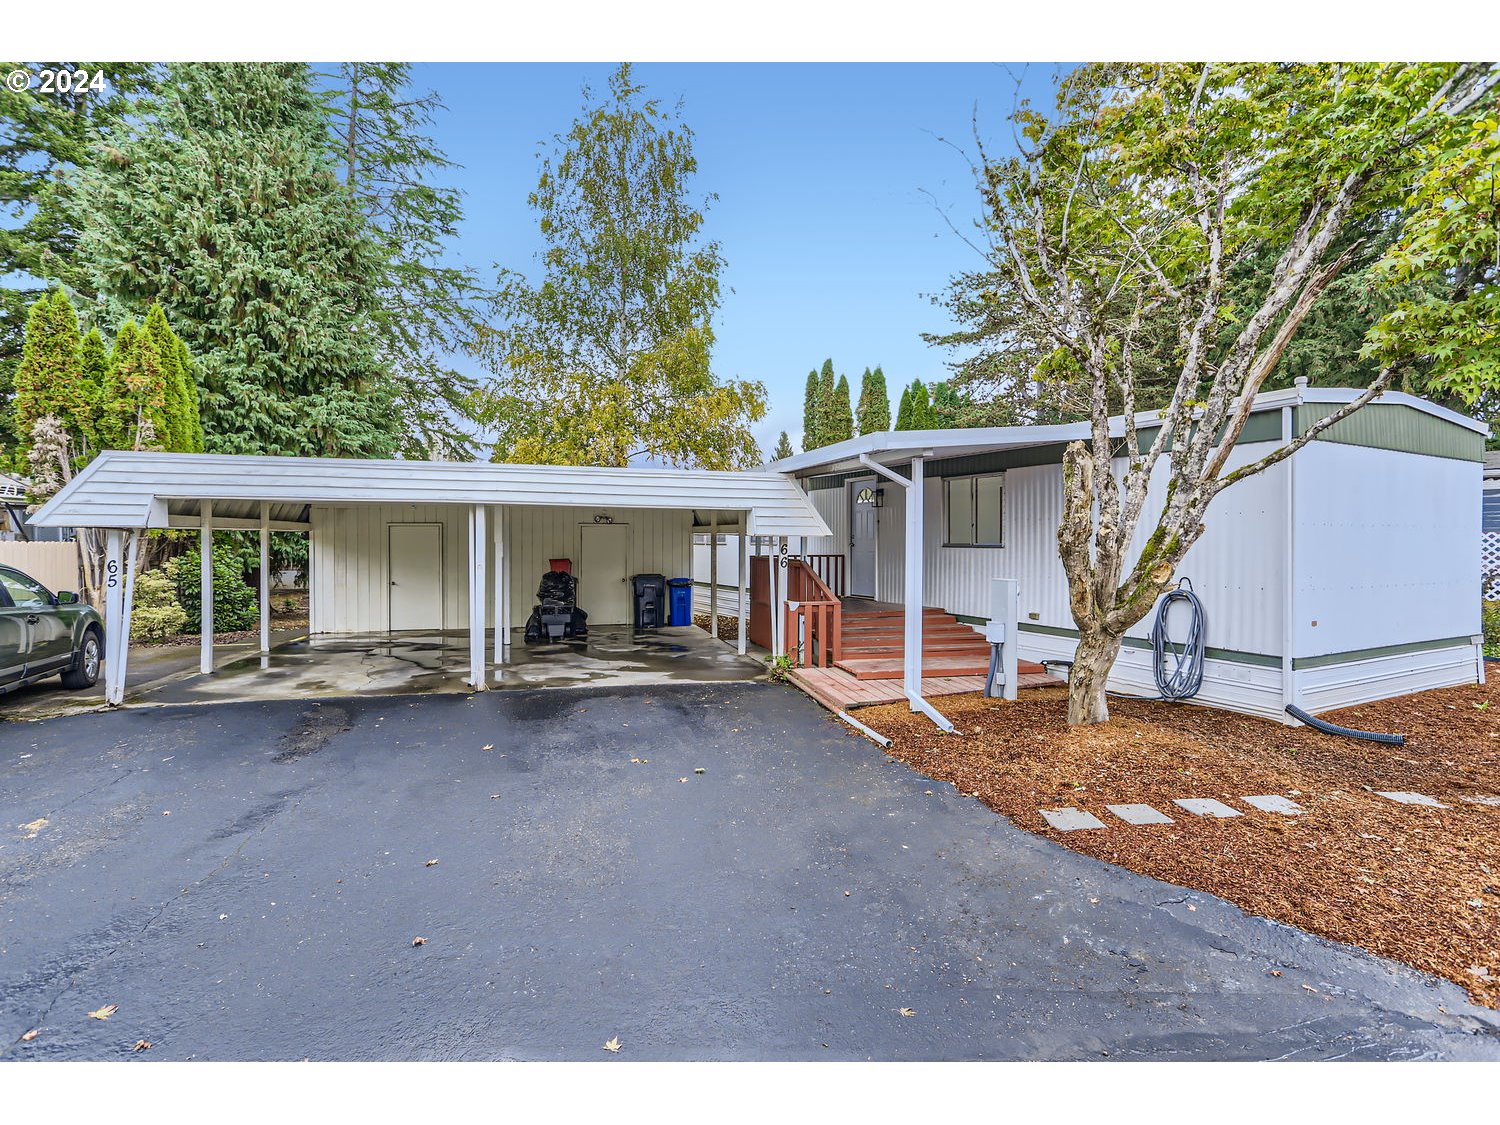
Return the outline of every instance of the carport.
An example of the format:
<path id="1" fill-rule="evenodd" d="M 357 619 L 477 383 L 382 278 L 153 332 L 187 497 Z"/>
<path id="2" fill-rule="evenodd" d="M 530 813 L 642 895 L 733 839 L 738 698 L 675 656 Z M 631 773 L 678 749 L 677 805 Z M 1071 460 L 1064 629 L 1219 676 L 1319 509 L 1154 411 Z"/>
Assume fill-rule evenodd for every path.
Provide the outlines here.
<path id="1" fill-rule="evenodd" d="M 693 533 L 736 535 L 742 553 L 750 537 L 826 536 L 830 531 L 797 483 L 780 473 L 707 471 L 105 451 L 43 507 L 31 521 L 38 526 L 97 528 L 105 532 L 106 701 L 122 703 L 139 542 L 154 529 L 198 529 L 202 564 L 201 674 L 213 673 L 213 532 L 231 530 L 257 533 L 261 552 L 260 649 L 269 651 L 269 534 L 298 531 L 309 536 L 309 629 L 314 636 L 463 632 L 468 642 L 468 685 L 482 692 L 504 671 L 515 626 L 525 619 L 538 578 L 556 559 L 566 559 L 580 579 L 579 599 L 593 626 L 630 626 L 630 580 L 635 574 L 690 575 Z M 747 596 L 741 586 L 738 651 L 745 653 Z"/>

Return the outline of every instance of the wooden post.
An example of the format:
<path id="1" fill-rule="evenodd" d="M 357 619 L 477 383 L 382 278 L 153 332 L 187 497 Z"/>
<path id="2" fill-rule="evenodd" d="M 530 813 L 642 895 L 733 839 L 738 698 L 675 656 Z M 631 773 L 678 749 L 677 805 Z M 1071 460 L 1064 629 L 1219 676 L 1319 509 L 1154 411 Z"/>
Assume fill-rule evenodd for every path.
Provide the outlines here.
<path id="1" fill-rule="evenodd" d="M 259 594 L 260 606 L 260 651 L 263 655 L 269 652 L 270 643 L 270 533 L 269 529 L 270 515 L 270 503 L 262 500 L 260 507 L 259 556 L 260 566 Z"/>
<path id="2" fill-rule="evenodd" d="M 213 543 L 212 500 L 200 500 L 200 673 L 206 675 L 213 672 L 214 627 L 213 576 Z"/>
<path id="3" fill-rule="evenodd" d="M 718 533 L 718 520 L 716 512 L 710 522 L 710 593 L 709 600 L 710 616 L 709 634 L 713 639 L 718 639 L 718 560 L 719 556 Z"/>
<path id="4" fill-rule="evenodd" d="M 748 574 L 749 568 L 748 539 L 750 512 L 742 513 L 740 534 L 738 542 L 738 620 L 737 651 L 739 655 L 745 655 L 747 651 L 747 616 L 749 596 L 748 589 Z"/>
<path id="5" fill-rule="evenodd" d="M 487 690 L 485 656 L 485 605 L 487 589 L 486 572 L 486 510 L 483 505 L 471 504 L 469 519 L 469 571 L 468 592 L 470 669 L 469 682 L 475 691 Z"/>
<path id="6" fill-rule="evenodd" d="M 103 576 L 105 611 L 105 686 L 106 702 L 112 706 L 118 705 L 123 697 L 125 646 L 121 642 L 123 631 L 123 598 L 122 555 L 124 531 L 109 528 L 106 532 L 106 556 Z"/>

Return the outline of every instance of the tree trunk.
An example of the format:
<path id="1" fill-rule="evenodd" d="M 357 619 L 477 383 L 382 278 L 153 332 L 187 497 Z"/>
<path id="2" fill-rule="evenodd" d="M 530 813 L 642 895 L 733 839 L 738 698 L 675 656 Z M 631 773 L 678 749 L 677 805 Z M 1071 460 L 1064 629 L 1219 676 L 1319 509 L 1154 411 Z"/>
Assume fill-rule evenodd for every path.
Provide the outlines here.
<path id="1" fill-rule="evenodd" d="M 1110 634 L 1097 624 L 1081 625 L 1080 637 L 1069 675 L 1067 722 L 1071 726 L 1108 722 L 1109 714 L 1105 686 L 1109 673 L 1121 647 L 1121 636 Z"/>

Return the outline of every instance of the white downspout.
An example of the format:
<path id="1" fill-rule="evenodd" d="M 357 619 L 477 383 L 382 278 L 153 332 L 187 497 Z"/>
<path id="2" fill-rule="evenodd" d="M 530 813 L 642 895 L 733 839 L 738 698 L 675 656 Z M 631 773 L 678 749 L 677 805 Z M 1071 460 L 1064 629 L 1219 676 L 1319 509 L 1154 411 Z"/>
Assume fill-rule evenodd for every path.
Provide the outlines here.
<path id="1" fill-rule="evenodd" d="M 912 457 L 910 479 L 901 476 L 862 453 L 859 458 L 862 464 L 906 489 L 904 563 L 904 646 L 903 689 L 912 710 L 924 713 L 944 732 L 953 733 L 954 725 L 921 695 L 922 642 L 924 595 L 923 478 L 923 456 Z"/>
<path id="2" fill-rule="evenodd" d="M 1285 707 L 1300 706 L 1300 693 L 1297 688 L 1294 660 L 1294 639 L 1296 632 L 1296 593 L 1298 579 L 1296 565 L 1296 493 L 1295 484 L 1297 455 L 1293 454 L 1285 460 L 1284 504 L 1285 520 L 1283 615 L 1281 666 L 1283 712 L 1279 718 L 1284 722 L 1298 725 L 1287 716 Z M 1295 438 L 1295 404 L 1282 407 L 1282 439 L 1285 446 Z M 1307 380 L 1303 377 L 1295 380 L 1297 390 L 1296 404 L 1300 405 L 1302 398 L 1301 391 Z"/>
<path id="3" fill-rule="evenodd" d="M 485 606 L 487 598 L 486 563 L 487 551 L 486 510 L 483 505 L 471 504 L 469 519 L 469 576 L 468 587 L 470 684 L 475 692 L 488 689 L 485 663 Z"/>
<path id="4" fill-rule="evenodd" d="M 493 536 L 494 570 L 493 609 L 494 631 L 493 659 L 498 679 L 506 657 L 505 650 L 509 640 L 507 628 L 508 623 L 505 602 L 507 565 L 506 544 L 506 507 L 497 505 L 493 509 Z"/>

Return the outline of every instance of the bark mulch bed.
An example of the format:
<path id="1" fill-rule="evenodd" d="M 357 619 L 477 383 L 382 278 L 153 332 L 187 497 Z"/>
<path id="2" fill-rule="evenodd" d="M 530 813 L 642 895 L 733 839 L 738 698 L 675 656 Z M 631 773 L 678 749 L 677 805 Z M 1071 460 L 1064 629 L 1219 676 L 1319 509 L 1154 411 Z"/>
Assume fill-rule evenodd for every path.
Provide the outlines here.
<path id="1" fill-rule="evenodd" d="M 727 615 L 720 613 L 718 619 L 717 639 L 734 644 L 738 642 L 738 616 Z M 710 614 L 703 613 L 693 615 L 693 622 L 695 626 L 705 631 L 709 631 Z"/>
<path id="2" fill-rule="evenodd" d="M 973 695 L 945 697 L 939 705 L 963 736 L 946 736 L 903 704 L 862 709 L 860 719 L 895 740 L 889 754 L 935 779 L 951 782 L 1018 825 L 1070 848 L 1168 882 L 1221 896 L 1250 912 L 1375 952 L 1455 981 L 1486 1007 L 1500 1007 L 1500 806 L 1463 802 L 1463 796 L 1500 796 L 1500 684 L 1446 689 L 1350 708 L 1323 718 L 1356 729 L 1405 733 L 1404 748 L 1358 741 L 1202 707 L 1112 699 L 1110 723 L 1069 731 L 1064 689 L 1039 689 L 1010 704 Z M 1037 810 L 1062 806 L 1086 808 L 1107 825 L 1106 829 L 1057 833 Z M 1148 803 L 1174 819 L 1172 825 L 1130 826 L 1104 809 L 1110 803 Z M 1244 814 L 1224 821 L 1192 816 L 1171 803 L 1174 798 L 1216 797 Z M 1288 794 L 1308 811 L 1297 818 L 1259 812 L 1241 798 L 1261 794 Z M 1452 807 L 1443 809 L 1399 805 L 1374 794 L 1379 790 L 1419 791 Z"/>

